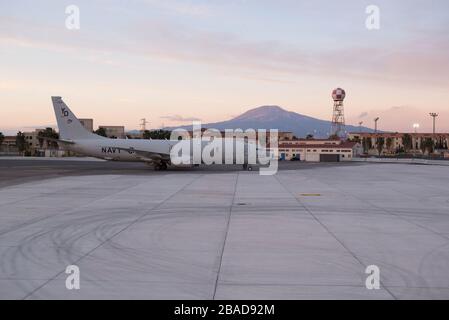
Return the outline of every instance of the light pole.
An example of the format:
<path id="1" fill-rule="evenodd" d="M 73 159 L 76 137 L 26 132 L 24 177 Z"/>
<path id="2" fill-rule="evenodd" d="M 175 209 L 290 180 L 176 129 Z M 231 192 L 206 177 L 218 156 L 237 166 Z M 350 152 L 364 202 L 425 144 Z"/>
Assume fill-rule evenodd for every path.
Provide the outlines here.
<path id="1" fill-rule="evenodd" d="M 360 123 L 359 121 L 359 128 L 360 134 L 362 132 L 362 128 L 363 122 L 362 120 Z"/>
<path id="2" fill-rule="evenodd" d="M 433 118 L 433 133 L 432 140 L 433 138 L 433 143 L 435 146 L 435 141 L 436 141 L 435 137 L 436 131 L 436 118 L 438 117 L 438 113 L 432 113 L 428 114 Z"/>
<path id="3" fill-rule="evenodd" d="M 377 133 L 377 124 L 380 118 L 378 117 L 374 119 L 375 125 L 375 133 Z"/>
<path id="4" fill-rule="evenodd" d="M 417 133 L 419 128 L 420 128 L 420 125 L 418 123 L 414 123 L 416 124 L 413 124 L 413 126 L 415 134 Z"/>
<path id="5" fill-rule="evenodd" d="M 436 127 L 436 118 L 440 115 L 437 113 L 432 113 L 428 114 L 433 118 L 433 134 L 435 137 Z"/>

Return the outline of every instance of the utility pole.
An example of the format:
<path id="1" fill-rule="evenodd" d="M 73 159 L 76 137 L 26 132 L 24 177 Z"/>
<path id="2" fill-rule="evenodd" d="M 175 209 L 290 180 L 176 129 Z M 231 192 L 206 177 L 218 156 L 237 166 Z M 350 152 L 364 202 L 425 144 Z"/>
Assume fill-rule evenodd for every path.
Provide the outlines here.
<path id="1" fill-rule="evenodd" d="M 359 132 L 362 133 L 362 129 L 363 121 L 359 122 Z"/>
<path id="2" fill-rule="evenodd" d="M 147 118 L 142 118 L 140 123 L 140 128 L 141 138 L 145 137 L 144 136 L 144 134 L 146 130 L 146 126 L 149 122 L 145 119 Z"/>
<path id="3" fill-rule="evenodd" d="M 142 133 L 145 131 L 146 131 L 146 124 L 150 123 L 145 119 L 147 118 L 143 118 L 142 120 L 141 118 L 141 122 L 140 125 Z"/>
<path id="4" fill-rule="evenodd" d="M 376 134 L 378 130 L 376 129 L 378 128 L 377 125 L 378 122 L 380 118 L 378 117 L 374 119 L 375 127 L 375 132 Z"/>

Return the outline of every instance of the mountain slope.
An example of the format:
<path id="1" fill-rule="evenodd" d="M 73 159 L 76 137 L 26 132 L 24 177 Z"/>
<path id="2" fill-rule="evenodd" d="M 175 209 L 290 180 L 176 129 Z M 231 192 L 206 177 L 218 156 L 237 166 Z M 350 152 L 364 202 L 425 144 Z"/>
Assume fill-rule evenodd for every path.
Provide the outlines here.
<path id="1" fill-rule="evenodd" d="M 293 132 L 298 137 L 304 137 L 311 133 L 317 138 L 323 138 L 328 137 L 331 129 L 331 122 L 310 117 L 293 112 L 287 111 L 278 106 L 262 106 L 248 111 L 237 117 L 230 120 L 214 123 L 202 124 L 203 128 L 214 128 L 219 130 L 230 129 L 246 129 L 250 128 L 257 129 L 277 129 L 283 131 Z M 355 126 L 347 125 L 345 129 L 349 132 L 357 132 L 361 129 Z M 361 127 L 364 132 L 372 132 L 373 130 L 365 127 Z M 191 126 L 183 126 L 184 129 L 191 129 Z"/>

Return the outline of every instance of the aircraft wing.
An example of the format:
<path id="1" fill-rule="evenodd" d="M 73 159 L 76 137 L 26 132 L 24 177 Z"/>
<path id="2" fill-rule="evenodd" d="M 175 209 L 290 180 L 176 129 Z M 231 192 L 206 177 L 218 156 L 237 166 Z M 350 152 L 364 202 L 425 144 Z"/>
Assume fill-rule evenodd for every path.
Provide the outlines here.
<path id="1" fill-rule="evenodd" d="M 158 162 L 167 161 L 167 163 L 170 159 L 170 155 L 168 154 L 159 153 L 140 150 L 130 147 L 131 148 L 126 148 L 116 147 L 116 149 L 128 152 L 135 155 L 138 158 L 143 161 L 150 162 Z"/>

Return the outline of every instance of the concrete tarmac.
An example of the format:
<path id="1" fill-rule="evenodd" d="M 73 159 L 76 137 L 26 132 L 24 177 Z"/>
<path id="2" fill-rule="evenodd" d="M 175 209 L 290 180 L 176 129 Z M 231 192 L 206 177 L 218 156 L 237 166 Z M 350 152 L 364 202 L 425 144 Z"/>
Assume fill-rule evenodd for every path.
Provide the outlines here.
<path id="1" fill-rule="evenodd" d="M 274 176 L 259 176 L 257 172 L 244 172 L 234 168 L 216 168 L 155 172 L 141 164 L 101 162 L 62 162 L 0 160 L 0 299 L 409 299 L 449 299 L 449 208 L 448 167 L 393 164 L 316 164 L 288 163 Z M 367 290 L 365 268 L 374 264 L 380 268 L 381 289 Z M 67 290 L 65 269 L 69 265 L 77 265 L 80 270 L 80 290 Z"/>

